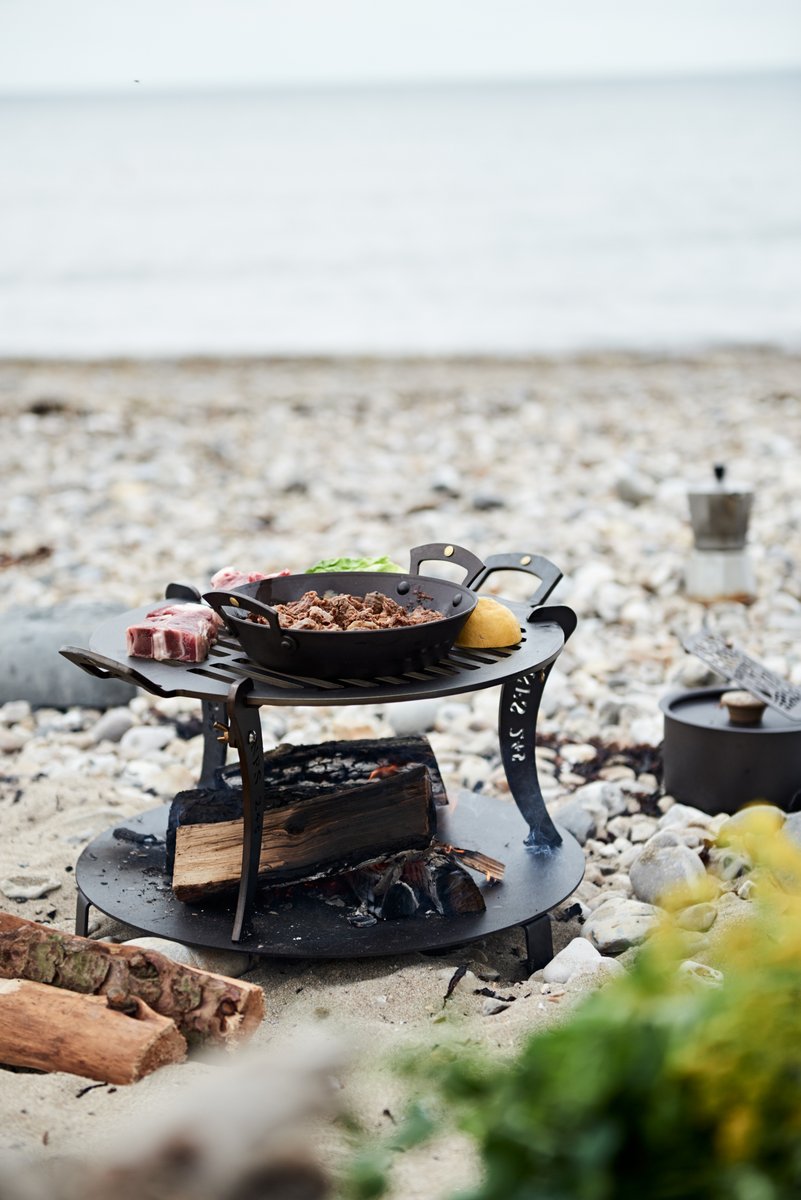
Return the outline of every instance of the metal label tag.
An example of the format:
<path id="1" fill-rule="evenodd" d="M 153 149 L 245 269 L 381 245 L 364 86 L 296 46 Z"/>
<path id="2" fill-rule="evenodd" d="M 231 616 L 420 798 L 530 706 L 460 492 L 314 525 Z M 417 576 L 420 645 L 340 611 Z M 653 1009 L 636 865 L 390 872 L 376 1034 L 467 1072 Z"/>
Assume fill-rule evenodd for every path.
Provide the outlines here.
<path id="1" fill-rule="evenodd" d="M 801 689 L 787 682 L 720 637 L 709 633 L 701 632 L 689 636 L 681 641 L 685 649 L 696 656 L 723 677 L 732 681 L 790 719 L 801 721 Z"/>

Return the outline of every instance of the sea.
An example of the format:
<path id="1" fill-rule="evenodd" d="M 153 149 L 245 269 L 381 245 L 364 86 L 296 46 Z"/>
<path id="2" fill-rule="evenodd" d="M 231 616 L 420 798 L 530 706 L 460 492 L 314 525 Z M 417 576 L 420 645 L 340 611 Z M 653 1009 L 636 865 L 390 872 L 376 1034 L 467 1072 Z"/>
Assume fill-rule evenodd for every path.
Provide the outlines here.
<path id="1" fill-rule="evenodd" d="M 87 357 L 258 354 L 525 354 L 607 349 L 677 351 L 726 344 L 801 345 L 801 73 L 685 79 L 329 88 L 157 94 L 132 83 L 124 95 L 0 97 L 0 355 Z"/>

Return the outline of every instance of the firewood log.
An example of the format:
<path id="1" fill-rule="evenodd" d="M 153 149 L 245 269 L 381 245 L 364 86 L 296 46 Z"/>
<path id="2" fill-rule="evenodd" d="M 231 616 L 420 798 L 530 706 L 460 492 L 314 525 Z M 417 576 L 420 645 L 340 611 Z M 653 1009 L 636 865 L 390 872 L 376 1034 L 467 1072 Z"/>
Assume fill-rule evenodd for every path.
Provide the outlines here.
<path id="1" fill-rule="evenodd" d="M 423 765 L 407 765 L 387 776 L 264 811 L 259 877 L 261 883 L 274 886 L 324 877 L 382 855 L 429 846 L 437 830 L 429 770 Z M 243 821 L 180 825 L 176 832 L 173 889 L 177 899 L 190 902 L 239 885 L 242 860 Z"/>
<path id="2" fill-rule="evenodd" d="M 0 984 L 0 1062 L 12 1066 L 66 1072 L 113 1084 L 131 1084 L 162 1065 L 183 1061 L 188 1045 L 172 1020 L 156 1013 L 140 999 L 133 1000 L 130 1011 L 122 1011 L 110 1006 L 109 996 L 82 995 L 40 983 L 17 979 L 1 979 Z"/>
<path id="3" fill-rule="evenodd" d="M 232 1043 L 249 1038 L 264 1017 L 264 992 L 257 985 L 175 963 L 156 951 L 83 938 L 0 912 L 0 978 L 19 978 L 50 984 L 77 992 L 108 996 L 115 1007 L 134 1009 L 140 999 L 158 1013 L 173 1020 L 187 1040 Z"/>

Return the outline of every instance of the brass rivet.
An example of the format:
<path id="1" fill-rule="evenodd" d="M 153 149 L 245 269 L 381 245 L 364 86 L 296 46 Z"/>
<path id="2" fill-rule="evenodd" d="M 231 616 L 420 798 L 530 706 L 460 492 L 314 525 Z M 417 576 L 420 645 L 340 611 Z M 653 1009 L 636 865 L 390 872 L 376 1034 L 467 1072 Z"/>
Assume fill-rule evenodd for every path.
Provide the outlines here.
<path id="1" fill-rule="evenodd" d="M 445 557 L 449 557 L 453 556 L 454 552 L 454 547 L 451 545 L 447 545 L 444 549 L 443 553 Z"/>
<path id="2" fill-rule="evenodd" d="M 239 602 L 235 597 L 231 596 L 230 599 L 231 604 L 238 607 L 239 606 Z"/>
<path id="3" fill-rule="evenodd" d="M 520 563 L 522 565 L 529 565 L 532 560 L 530 555 L 525 555 L 521 558 Z"/>

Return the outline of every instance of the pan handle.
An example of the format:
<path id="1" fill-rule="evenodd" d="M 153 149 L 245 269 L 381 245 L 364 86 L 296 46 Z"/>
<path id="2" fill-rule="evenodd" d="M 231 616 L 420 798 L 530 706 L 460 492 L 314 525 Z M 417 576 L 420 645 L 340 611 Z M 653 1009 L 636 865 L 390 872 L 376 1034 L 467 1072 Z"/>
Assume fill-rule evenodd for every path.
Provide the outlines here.
<path id="1" fill-rule="evenodd" d="M 464 567 L 466 573 L 460 584 L 464 586 L 469 586 L 469 581 L 480 574 L 485 568 L 484 562 L 467 549 L 457 545 L 442 543 L 432 543 L 413 548 L 410 552 L 410 575 L 419 575 L 421 563 L 433 560 L 439 560 L 447 562 L 454 562 Z"/>
<path id="2" fill-rule="evenodd" d="M 80 667 L 89 674 L 101 679 L 118 678 L 125 680 L 147 690 L 153 691 L 153 685 L 133 667 L 128 664 L 122 664 L 92 650 L 68 645 L 60 648 L 59 653 L 69 661 Z"/>
<path id="3" fill-rule="evenodd" d="M 540 580 L 540 586 L 527 602 L 534 608 L 544 603 L 563 576 L 562 571 L 550 560 L 540 555 L 514 552 L 489 556 L 480 572 L 469 580 L 467 584 L 474 592 L 481 588 L 492 573 L 502 570 L 516 570 L 530 574 Z"/>
<path id="4" fill-rule="evenodd" d="M 271 636 L 278 639 L 285 650 L 294 651 L 297 647 L 296 639 L 280 627 L 278 615 L 274 608 L 252 597 L 234 592 L 213 591 L 203 594 L 203 598 L 222 618 L 236 636 L 237 630 L 230 623 L 226 610 L 232 607 L 242 609 L 265 619 L 270 631 Z"/>

